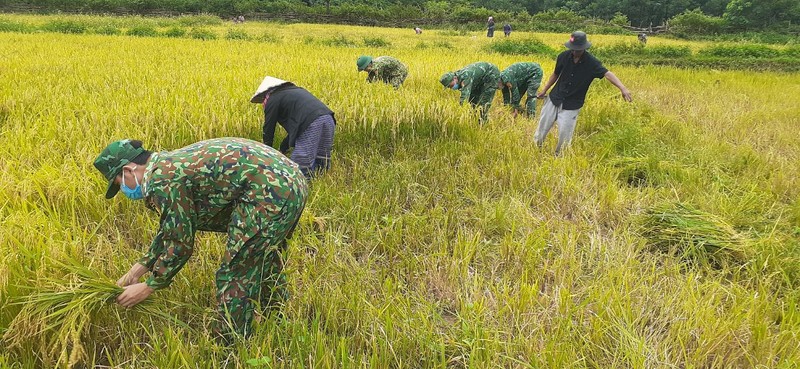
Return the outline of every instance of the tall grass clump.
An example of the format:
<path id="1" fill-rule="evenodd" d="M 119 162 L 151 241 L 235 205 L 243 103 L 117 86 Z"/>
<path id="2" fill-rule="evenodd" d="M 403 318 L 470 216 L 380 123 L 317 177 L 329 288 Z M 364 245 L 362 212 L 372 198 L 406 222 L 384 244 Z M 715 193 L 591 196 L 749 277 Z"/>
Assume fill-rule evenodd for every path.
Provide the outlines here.
<path id="1" fill-rule="evenodd" d="M 595 55 L 605 57 L 632 56 L 647 58 L 686 58 L 692 55 L 691 49 L 687 46 L 673 46 L 669 45 L 647 46 L 637 42 L 630 42 L 628 43 L 619 43 L 608 46 L 598 47 L 592 51 Z"/>
<path id="2" fill-rule="evenodd" d="M 800 45 L 794 45 L 786 48 L 782 51 L 783 56 L 791 58 L 795 58 L 800 59 Z"/>
<path id="3" fill-rule="evenodd" d="M 25 23 L 20 22 L 16 22 L 5 18 L 0 18 L 0 32 L 12 32 L 25 33 L 29 33 L 33 31 L 33 27 Z"/>
<path id="4" fill-rule="evenodd" d="M 529 39 L 517 40 L 511 40 L 505 39 L 498 42 L 494 42 L 486 46 L 487 51 L 497 52 L 501 54 L 514 55 L 527 55 L 531 54 L 547 56 L 554 56 L 558 52 L 537 38 L 527 38 Z"/>
<path id="5" fill-rule="evenodd" d="M 648 240 L 648 244 L 654 249 L 669 254 L 677 256 L 686 261 L 722 268 L 742 266 L 750 260 L 749 255 L 753 246 L 751 240 L 737 231 L 726 221 L 720 217 L 700 210 L 688 204 L 680 203 L 666 203 L 655 206 L 643 215 L 641 225 L 641 234 Z"/>
<path id="6" fill-rule="evenodd" d="M 84 23 L 78 21 L 61 19 L 58 19 L 47 22 L 39 28 L 44 31 L 68 34 L 81 34 L 86 32 L 88 28 Z"/>
<path id="7" fill-rule="evenodd" d="M 184 28 L 178 27 L 171 27 L 163 32 L 164 37 L 176 38 L 180 38 L 185 36 L 187 32 Z"/>
<path id="8" fill-rule="evenodd" d="M 206 40 L 214 40 L 218 38 L 217 34 L 211 30 L 204 28 L 196 27 L 191 29 L 191 30 L 188 34 L 191 38 L 195 39 Z"/>
<path id="9" fill-rule="evenodd" d="M 101 341 L 116 337 L 100 337 L 100 328 L 114 324 L 119 325 L 123 322 L 120 309 L 115 303 L 115 299 L 124 289 L 114 284 L 112 279 L 98 270 L 81 264 L 73 260 L 66 262 L 50 260 L 51 264 L 56 265 L 64 274 L 60 276 L 56 273 L 37 281 L 35 289 L 31 289 L 29 295 L 20 298 L 14 304 L 22 306 L 20 311 L 9 325 L 2 339 L 9 349 L 21 349 L 33 341 L 45 342 L 39 355 L 45 363 L 62 367 L 72 367 L 88 358 L 84 340 Z M 137 305 L 134 309 L 137 313 L 186 326 L 156 304 L 151 298 Z"/>
<path id="10" fill-rule="evenodd" d="M 251 40 L 252 38 L 246 31 L 238 29 L 234 29 L 232 28 L 228 30 L 226 34 L 225 39 L 232 40 Z"/>
<path id="11" fill-rule="evenodd" d="M 273 32 L 269 31 L 265 31 L 257 37 L 257 40 L 262 42 L 273 43 L 279 43 L 282 41 L 282 37 L 279 35 Z"/>
<path id="12" fill-rule="evenodd" d="M 713 46 L 700 50 L 699 55 L 709 56 L 731 58 L 775 58 L 781 55 L 781 51 L 765 45 L 752 45 L 721 45 Z"/>
<path id="13" fill-rule="evenodd" d="M 112 25 L 106 25 L 93 29 L 93 33 L 97 34 L 106 35 L 118 35 L 122 34 L 122 31 L 118 28 Z"/>
<path id="14" fill-rule="evenodd" d="M 363 38 L 363 42 L 366 47 L 390 47 L 392 43 L 388 41 L 384 38 L 380 37 L 375 36 L 377 37 L 365 37 Z"/>
<path id="15" fill-rule="evenodd" d="M 320 42 L 322 45 L 336 47 L 353 47 L 357 46 L 356 42 L 348 38 L 343 35 L 336 35 L 336 36 L 329 38 L 322 39 Z"/>
<path id="16" fill-rule="evenodd" d="M 125 34 L 131 36 L 144 37 L 158 37 L 159 35 L 158 31 L 154 27 L 147 25 L 139 25 L 141 26 L 136 26 L 127 30 Z"/>
<path id="17" fill-rule="evenodd" d="M 691 57 L 692 53 L 691 49 L 687 46 L 679 46 L 661 45 L 646 47 L 646 53 L 650 55 L 665 58 L 682 58 Z"/>
<path id="18" fill-rule="evenodd" d="M 445 49 L 452 49 L 454 48 L 452 44 L 450 42 L 442 40 L 438 40 L 433 42 L 433 47 L 435 47 Z"/>

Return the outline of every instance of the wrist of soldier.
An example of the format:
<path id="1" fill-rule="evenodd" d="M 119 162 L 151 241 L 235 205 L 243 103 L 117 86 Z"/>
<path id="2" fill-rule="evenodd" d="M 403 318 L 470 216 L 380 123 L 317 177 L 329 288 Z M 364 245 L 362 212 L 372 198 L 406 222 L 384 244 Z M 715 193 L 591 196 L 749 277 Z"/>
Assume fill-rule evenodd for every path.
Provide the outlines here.
<path id="1" fill-rule="evenodd" d="M 149 268 L 145 265 L 140 262 L 136 262 L 131 268 L 128 273 L 130 275 L 138 279 L 149 271 Z"/>
<path id="2" fill-rule="evenodd" d="M 154 291 L 168 287 L 170 283 L 162 280 L 164 279 L 162 278 L 153 276 L 153 277 L 148 278 L 144 283 Z"/>

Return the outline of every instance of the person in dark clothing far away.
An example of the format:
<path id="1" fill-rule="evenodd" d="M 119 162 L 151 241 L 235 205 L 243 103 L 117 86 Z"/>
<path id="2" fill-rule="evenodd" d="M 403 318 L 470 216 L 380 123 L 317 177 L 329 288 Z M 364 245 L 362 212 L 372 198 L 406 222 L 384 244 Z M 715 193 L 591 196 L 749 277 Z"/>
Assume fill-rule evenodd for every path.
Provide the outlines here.
<path id="1" fill-rule="evenodd" d="M 512 29 L 511 25 L 508 23 L 506 23 L 503 27 L 503 29 L 505 37 L 506 37 L 510 36 Z"/>
<path id="2" fill-rule="evenodd" d="M 558 122 L 559 137 L 556 149 L 556 156 L 560 155 L 562 150 L 568 146 L 574 132 L 578 114 L 584 103 L 586 94 L 591 84 L 594 79 L 605 78 L 620 90 L 623 98 L 628 102 L 632 101 L 630 92 L 614 74 L 603 66 L 601 62 L 585 50 L 591 46 L 585 33 L 581 31 L 574 31 L 565 46 L 570 50 L 563 51 L 557 58 L 555 69 L 541 92 L 537 94 L 537 98 L 544 98 L 551 86 L 555 85 L 544 105 L 537 130 L 534 136 L 534 140 L 537 146 L 542 147 L 545 138 L 554 123 Z"/>
<path id="3" fill-rule="evenodd" d="M 638 34 L 638 38 L 639 42 L 643 45 L 646 45 L 647 41 L 647 37 L 646 33 L 643 32 Z"/>
<path id="4" fill-rule="evenodd" d="M 263 105 L 265 120 L 263 128 L 263 142 L 273 148 L 275 131 L 277 122 L 287 131 L 287 135 L 280 145 L 280 151 L 285 154 L 293 147 L 290 158 L 299 165 L 301 171 L 307 178 L 311 178 L 316 174 L 329 169 L 336 122 L 332 111 L 323 103 L 306 90 L 290 82 L 267 76 L 251 99 L 251 103 L 259 103 Z"/>
<path id="5" fill-rule="evenodd" d="M 495 28 L 495 22 L 492 16 L 491 15 L 488 19 L 487 24 L 487 37 L 492 38 Z"/>

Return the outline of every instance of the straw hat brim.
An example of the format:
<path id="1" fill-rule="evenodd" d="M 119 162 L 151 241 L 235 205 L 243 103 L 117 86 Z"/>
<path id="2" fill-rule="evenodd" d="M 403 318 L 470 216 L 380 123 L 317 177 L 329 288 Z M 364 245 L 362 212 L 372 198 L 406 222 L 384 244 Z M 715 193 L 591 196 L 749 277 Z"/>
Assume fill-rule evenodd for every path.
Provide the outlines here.
<path id="1" fill-rule="evenodd" d="M 269 90 L 282 85 L 290 83 L 290 82 L 273 77 L 269 76 L 266 76 L 259 86 L 255 93 L 252 97 L 250 101 L 252 103 L 262 103 L 264 100 L 265 93 Z"/>

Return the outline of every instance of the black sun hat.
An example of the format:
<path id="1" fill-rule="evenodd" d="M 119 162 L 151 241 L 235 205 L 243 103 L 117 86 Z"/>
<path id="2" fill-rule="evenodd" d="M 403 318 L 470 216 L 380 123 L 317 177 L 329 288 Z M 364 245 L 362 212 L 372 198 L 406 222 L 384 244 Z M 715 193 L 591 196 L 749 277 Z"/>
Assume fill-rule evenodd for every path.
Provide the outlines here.
<path id="1" fill-rule="evenodd" d="M 583 50 L 587 49 L 591 47 L 591 43 L 588 41 L 586 32 L 581 31 L 576 31 L 571 34 L 569 41 L 564 44 L 568 49 L 575 50 Z"/>

